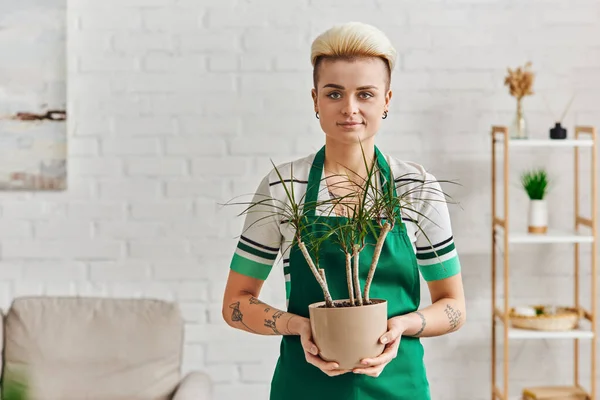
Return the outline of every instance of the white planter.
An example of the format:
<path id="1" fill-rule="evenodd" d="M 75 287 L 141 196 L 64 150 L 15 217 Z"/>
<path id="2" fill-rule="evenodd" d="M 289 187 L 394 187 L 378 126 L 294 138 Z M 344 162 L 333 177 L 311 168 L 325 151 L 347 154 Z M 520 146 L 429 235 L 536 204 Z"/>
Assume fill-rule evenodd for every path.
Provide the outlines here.
<path id="1" fill-rule="evenodd" d="M 547 204 L 546 200 L 530 200 L 529 206 L 528 219 L 528 229 L 529 233 L 542 234 L 547 233 L 548 217 L 548 213 Z"/>

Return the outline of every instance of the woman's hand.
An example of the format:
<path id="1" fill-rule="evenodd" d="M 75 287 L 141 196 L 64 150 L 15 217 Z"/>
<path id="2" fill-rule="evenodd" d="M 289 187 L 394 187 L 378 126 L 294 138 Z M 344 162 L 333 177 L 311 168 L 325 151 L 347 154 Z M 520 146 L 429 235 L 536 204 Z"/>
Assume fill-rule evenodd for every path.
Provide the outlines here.
<path id="1" fill-rule="evenodd" d="M 329 376 L 335 376 L 350 372 L 350 370 L 339 369 L 339 365 L 334 362 L 329 362 L 324 360 L 318 355 L 319 351 L 312 339 L 312 334 L 309 320 L 310 319 L 296 316 L 290 322 L 290 326 L 294 325 L 293 331 L 299 334 L 302 346 L 304 350 L 306 361 L 320 369 L 323 372 Z"/>
<path id="2" fill-rule="evenodd" d="M 380 338 L 380 342 L 386 346 L 382 354 L 374 358 L 368 359 L 364 359 L 360 362 L 365 366 L 360 368 L 354 368 L 352 372 L 359 374 L 363 374 L 374 377 L 378 377 L 381 373 L 387 364 L 397 356 L 398 350 L 402 335 L 405 330 L 404 325 L 396 318 L 392 318 L 388 320 L 388 331 Z"/>

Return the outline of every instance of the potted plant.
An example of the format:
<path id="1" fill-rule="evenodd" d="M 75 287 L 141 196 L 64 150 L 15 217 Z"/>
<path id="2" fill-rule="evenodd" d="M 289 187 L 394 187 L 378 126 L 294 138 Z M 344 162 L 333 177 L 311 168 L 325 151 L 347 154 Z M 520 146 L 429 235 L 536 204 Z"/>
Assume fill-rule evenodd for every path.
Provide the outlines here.
<path id="1" fill-rule="evenodd" d="M 521 176 L 521 183 L 529 198 L 528 223 L 528 232 L 536 234 L 546 234 L 548 227 L 548 214 L 546 198 L 549 182 L 547 172 L 543 169 L 535 169 L 524 172 Z"/>
<path id="2" fill-rule="evenodd" d="M 29 400 L 28 386 L 25 382 L 24 378 L 24 374 L 13 371 L 6 371 L 2 379 L 2 385 L 1 390 L 2 394 L 1 398 L 4 400 Z"/>
<path id="3" fill-rule="evenodd" d="M 341 368 L 350 369 L 360 365 L 360 359 L 379 356 L 385 348 L 378 340 L 387 330 L 387 299 L 371 299 L 370 293 L 382 248 L 387 236 L 401 216 L 401 210 L 411 211 L 426 218 L 415 206 L 416 201 L 428 201 L 417 197 L 419 193 L 441 192 L 443 199 L 448 195 L 429 186 L 430 182 L 414 175 L 399 177 L 400 184 L 390 180 L 380 187 L 374 184 L 379 168 L 375 161 L 369 166 L 363 154 L 367 175 L 362 181 L 352 183 L 360 195 L 358 199 L 350 195 L 312 202 L 305 201 L 304 196 L 298 200 L 294 192 L 292 169 L 290 177 L 284 177 L 274 163 L 272 164 L 286 194 L 285 201 L 266 196 L 258 201 L 227 203 L 247 206 L 239 215 L 251 212 L 258 206 L 268 205 L 292 226 L 295 233 L 292 245 L 297 245 L 323 293 L 323 300 L 309 305 L 309 314 L 313 338 L 323 359 L 337 362 Z M 329 289 L 325 271 L 319 263 L 319 248 L 325 240 L 334 241 L 345 255 L 347 298 L 333 299 Z M 306 216 L 307 210 L 325 207 L 331 214 L 336 207 L 343 207 L 346 211 L 343 222 L 332 225 L 325 219 L 308 220 Z M 375 238 L 374 250 L 369 262 L 370 268 L 363 288 L 359 279 L 359 264 L 362 252 L 367 245 L 366 238 L 371 232 Z M 414 185 L 396 196 L 392 195 L 394 186 L 410 185 Z M 417 228 L 426 236 L 418 223 Z M 270 218 L 270 214 L 262 218 Z"/>

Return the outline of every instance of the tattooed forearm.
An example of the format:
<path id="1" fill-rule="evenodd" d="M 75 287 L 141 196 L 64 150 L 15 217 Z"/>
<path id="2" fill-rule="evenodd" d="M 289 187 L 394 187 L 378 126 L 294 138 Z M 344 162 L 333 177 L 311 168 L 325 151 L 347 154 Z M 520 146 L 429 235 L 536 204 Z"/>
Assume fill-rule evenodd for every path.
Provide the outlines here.
<path id="1" fill-rule="evenodd" d="M 249 303 L 252 304 L 266 304 L 257 298 L 252 296 L 252 297 L 249 298 Z"/>
<path id="2" fill-rule="evenodd" d="M 429 306 L 422 309 L 392 318 L 394 322 L 398 322 L 398 326 L 401 331 L 403 336 L 410 336 L 420 338 L 440 336 L 459 330 L 461 326 L 465 323 L 466 317 L 465 307 L 463 301 L 450 298 L 441 298 L 434 302 Z"/>
<path id="3" fill-rule="evenodd" d="M 232 311 L 232 315 L 231 320 L 234 322 L 239 322 L 250 331 L 255 332 L 254 330 L 253 330 L 244 323 L 243 318 L 243 314 L 240 309 L 240 302 L 238 301 L 234 303 L 233 303 L 228 307 L 233 310 Z"/>
<path id="4" fill-rule="evenodd" d="M 282 311 L 276 311 L 273 315 L 271 320 L 265 320 L 265 326 L 270 328 L 273 329 L 274 333 L 279 335 L 282 333 L 278 331 L 278 330 L 276 326 L 277 319 L 278 319 L 285 313 Z"/>
<path id="5" fill-rule="evenodd" d="M 456 310 L 451 306 L 448 304 L 444 310 L 448 318 L 450 326 L 450 328 L 447 332 L 451 332 L 457 329 L 460 324 L 461 318 L 462 315 L 460 310 Z"/>
<path id="6" fill-rule="evenodd" d="M 283 311 L 271 306 L 260 300 L 254 295 L 250 293 L 246 293 L 232 298 L 226 298 L 223 303 L 223 317 L 228 324 L 234 328 L 262 335 L 298 335 L 300 330 L 305 327 L 305 320 L 295 320 L 296 314 Z"/>
<path id="7" fill-rule="evenodd" d="M 255 297 L 251 296 L 253 297 L 250 297 L 249 302 L 251 304 L 259 305 L 263 305 L 267 306 L 264 310 L 264 312 L 266 312 L 270 311 L 271 308 L 265 303 Z"/>
<path id="8" fill-rule="evenodd" d="M 424 330 L 426 326 L 426 320 L 422 313 L 418 311 L 415 311 L 416 314 L 418 314 L 421 320 L 421 327 L 418 332 L 417 332 L 412 336 L 418 337 Z"/>

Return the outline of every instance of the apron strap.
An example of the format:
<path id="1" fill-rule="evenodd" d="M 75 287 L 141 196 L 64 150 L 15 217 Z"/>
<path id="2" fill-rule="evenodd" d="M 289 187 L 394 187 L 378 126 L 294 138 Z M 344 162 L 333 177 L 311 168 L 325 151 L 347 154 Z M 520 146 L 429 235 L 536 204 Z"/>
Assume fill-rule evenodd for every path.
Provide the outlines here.
<path id="1" fill-rule="evenodd" d="M 306 195 L 304 203 L 304 215 L 311 217 L 315 216 L 321 180 L 323 173 L 323 169 L 325 158 L 325 146 L 323 146 L 316 154 L 313 161 L 309 175 Z M 375 154 L 380 173 L 381 186 L 384 191 L 391 183 L 394 198 L 397 197 L 397 192 L 396 187 L 390 167 L 385 158 L 376 145 L 375 148 Z M 397 204 L 396 208 L 399 208 Z"/>
<path id="2" fill-rule="evenodd" d="M 393 176 L 391 172 L 391 169 L 387 161 L 383 155 L 375 145 L 375 151 L 380 172 L 380 179 L 383 191 L 391 184 L 392 190 L 393 198 L 397 197 L 397 192 L 396 187 Z"/>
<path id="3" fill-rule="evenodd" d="M 316 154 L 313 161 L 309 175 L 306 196 L 304 202 L 304 214 L 309 217 L 315 216 L 315 213 L 323 170 L 325 155 L 325 145 Z"/>

